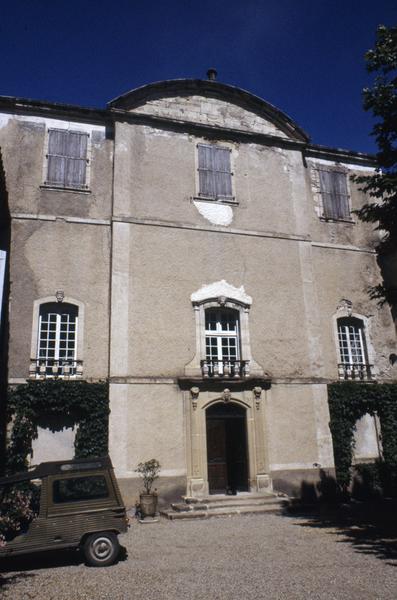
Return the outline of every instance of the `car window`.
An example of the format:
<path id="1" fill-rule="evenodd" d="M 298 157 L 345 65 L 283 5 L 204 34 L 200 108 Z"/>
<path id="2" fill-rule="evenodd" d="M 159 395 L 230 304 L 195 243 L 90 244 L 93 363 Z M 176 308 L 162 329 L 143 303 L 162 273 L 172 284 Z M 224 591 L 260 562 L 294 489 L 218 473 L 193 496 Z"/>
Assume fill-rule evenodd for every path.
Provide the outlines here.
<path id="1" fill-rule="evenodd" d="M 109 495 L 108 487 L 104 476 L 85 476 L 81 477 L 58 479 L 53 482 L 53 499 L 54 503 L 60 503 L 103 498 L 110 496 Z"/>

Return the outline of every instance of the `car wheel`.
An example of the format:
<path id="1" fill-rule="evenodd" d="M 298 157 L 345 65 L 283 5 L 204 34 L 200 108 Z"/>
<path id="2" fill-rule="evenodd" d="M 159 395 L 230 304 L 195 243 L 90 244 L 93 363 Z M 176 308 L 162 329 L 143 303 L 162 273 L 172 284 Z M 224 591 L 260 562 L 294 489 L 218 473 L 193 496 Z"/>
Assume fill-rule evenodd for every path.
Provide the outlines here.
<path id="1" fill-rule="evenodd" d="M 117 536 L 112 532 L 101 532 L 90 535 L 86 540 L 84 544 L 84 553 L 87 563 L 92 566 L 107 566 L 113 564 L 117 558 L 120 548 Z"/>

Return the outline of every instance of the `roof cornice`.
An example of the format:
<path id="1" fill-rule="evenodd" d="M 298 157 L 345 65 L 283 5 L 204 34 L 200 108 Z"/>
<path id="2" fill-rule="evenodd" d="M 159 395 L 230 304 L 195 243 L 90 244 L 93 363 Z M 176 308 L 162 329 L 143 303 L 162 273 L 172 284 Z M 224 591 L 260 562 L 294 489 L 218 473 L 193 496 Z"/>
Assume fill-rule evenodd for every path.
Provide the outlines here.
<path id="1" fill-rule="evenodd" d="M 154 82 L 132 90 L 119 96 L 108 103 L 108 107 L 129 110 L 137 108 L 146 102 L 155 98 L 176 96 L 202 95 L 220 99 L 238 105 L 267 119 L 276 125 L 290 137 L 298 141 L 309 142 L 309 135 L 286 114 L 265 100 L 249 92 L 238 87 L 210 80 L 188 79 L 177 79 Z"/>
<path id="2" fill-rule="evenodd" d="M 0 96 L 0 110 L 17 114 L 27 114 L 46 116 L 53 118 L 61 118 L 74 119 L 91 123 L 104 123 L 111 118 L 107 109 L 100 109 L 67 104 L 16 97 L 4 96 Z"/>
<path id="3" fill-rule="evenodd" d="M 375 167 L 377 164 L 375 155 L 344 149 L 335 148 L 308 143 L 307 141 L 216 126 L 175 119 L 131 111 L 115 107 L 116 100 L 111 102 L 106 109 L 93 108 L 74 105 L 7 96 L 0 96 L 0 111 L 16 114 L 24 114 L 39 115 L 44 117 L 65 119 L 98 124 L 109 125 L 116 121 L 139 124 L 181 132 L 189 132 L 221 139 L 227 139 L 270 146 L 300 150 L 307 157 L 338 161 Z M 201 82 L 212 86 L 215 82 Z M 150 86 L 145 86 L 137 90 L 144 90 Z M 180 80 L 184 81 L 197 81 L 195 80 Z"/>

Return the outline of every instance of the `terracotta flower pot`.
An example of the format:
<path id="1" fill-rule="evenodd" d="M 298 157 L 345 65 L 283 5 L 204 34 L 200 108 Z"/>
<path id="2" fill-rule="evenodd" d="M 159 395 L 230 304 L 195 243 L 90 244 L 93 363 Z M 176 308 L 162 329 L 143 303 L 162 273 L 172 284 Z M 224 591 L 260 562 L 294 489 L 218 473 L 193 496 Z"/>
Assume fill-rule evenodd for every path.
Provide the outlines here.
<path id="1" fill-rule="evenodd" d="M 158 498 L 156 494 L 140 494 L 140 507 L 141 513 L 143 517 L 153 517 L 156 515 Z"/>

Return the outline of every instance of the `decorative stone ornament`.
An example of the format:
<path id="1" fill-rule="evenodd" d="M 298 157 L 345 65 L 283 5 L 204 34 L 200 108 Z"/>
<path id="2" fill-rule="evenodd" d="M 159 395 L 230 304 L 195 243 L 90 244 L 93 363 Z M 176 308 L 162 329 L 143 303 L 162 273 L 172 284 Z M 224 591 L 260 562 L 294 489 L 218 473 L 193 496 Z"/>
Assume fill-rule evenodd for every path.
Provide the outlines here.
<path id="1" fill-rule="evenodd" d="M 230 402 L 231 398 L 231 391 L 227 388 L 223 390 L 222 394 L 222 398 L 225 403 L 226 403 Z"/>
<path id="2" fill-rule="evenodd" d="M 63 290 L 57 290 L 55 294 L 55 295 L 57 302 L 63 302 L 65 295 Z"/>
<path id="3" fill-rule="evenodd" d="M 261 398 L 262 388 L 258 386 L 257 386 L 253 388 L 253 394 L 255 399 L 256 409 L 259 411 Z"/>
<path id="4" fill-rule="evenodd" d="M 346 314 L 346 316 L 351 316 L 353 311 L 353 304 L 350 300 L 346 299 L 341 299 L 337 307 L 337 311 Z"/>
<path id="5" fill-rule="evenodd" d="M 195 411 L 197 407 L 198 397 L 200 392 L 199 388 L 195 386 L 190 389 L 192 400 L 193 411 L 194 409 Z"/>

